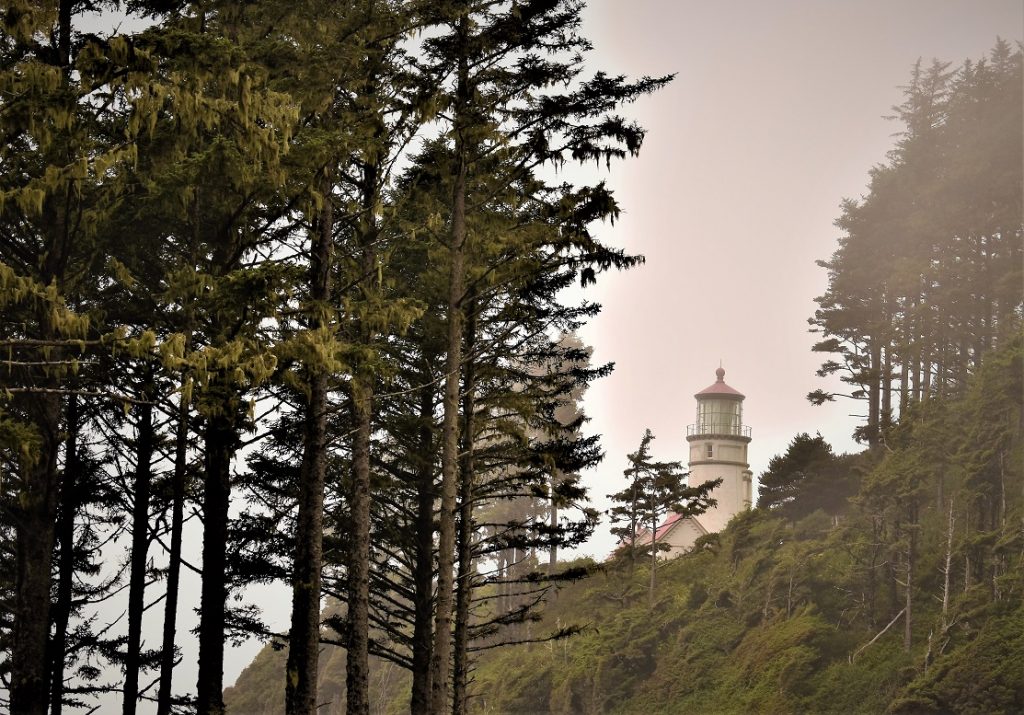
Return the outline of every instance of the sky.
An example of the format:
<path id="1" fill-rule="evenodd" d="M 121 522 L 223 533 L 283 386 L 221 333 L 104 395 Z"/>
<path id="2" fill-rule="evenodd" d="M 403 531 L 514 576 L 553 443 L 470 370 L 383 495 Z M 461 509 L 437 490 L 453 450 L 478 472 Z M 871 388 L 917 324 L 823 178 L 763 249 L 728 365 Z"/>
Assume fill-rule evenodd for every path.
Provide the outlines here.
<path id="1" fill-rule="evenodd" d="M 631 76 L 677 74 L 671 85 L 629 106 L 625 112 L 649 131 L 640 155 L 601 174 L 615 190 L 624 214 L 612 225 L 597 230 L 604 241 L 646 256 L 646 265 L 623 273 L 605 275 L 582 295 L 605 305 L 602 313 L 579 333 L 594 349 L 594 363 L 615 362 L 615 373 L 591 387 L 583 402 L 590 430 L 603 435 L 604 464 L 584 476 L 598 507 L 606 508 L 605 495 L 621 489 L 627 454 L 635 450 L 646 427 L 655 432 L 654 457 L 686 462 L 686 426 L 695 421 L 695 393 L 712 383 L 721 360 L 726 382 L 746 395 L 743 421 L 753 429 L 748 458 L 756 478 L 799 432 L 820 433 L 839 453 L 861 449 L 850 437 L 864 405 L 844 399 L 817 408 L 806 401 L 806 393 L 829 384 L 814 374 L 825 356 L 810 352 L 816 339 L 806 324 L 827 284 L 826 271 L 814 263 L 835 251 L 840 201 L 865 194 L 870 167 L 884 161 L 901 125 L 885 118 L 900 101 L 914 62 L 936 58 L 957 64 L 984 56 L 999 36 L 1014 42 L 1024 37 L 1024 3 L 1019 0 L 773 0 L 767 3 L 750 0 L 593 0 L 585 13 L 584 35 L 593 41 L 592 66 Z M 606 523 L 580 552 L 602 558 L 615 546 Z"/>

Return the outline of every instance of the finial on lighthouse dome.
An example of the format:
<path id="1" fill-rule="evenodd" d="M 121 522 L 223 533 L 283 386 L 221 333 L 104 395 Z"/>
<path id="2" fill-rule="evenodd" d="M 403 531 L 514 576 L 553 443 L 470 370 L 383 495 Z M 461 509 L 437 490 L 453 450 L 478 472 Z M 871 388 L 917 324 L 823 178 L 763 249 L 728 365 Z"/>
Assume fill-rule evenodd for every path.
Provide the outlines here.
<path id="1" fill-rule="evenodd" d="M 695 397 L 699 400 L 705 398 L 720 397 L 728 399 L 745 399 L 742 394 L 724 382 L 725 369 L 721 366 L 715 370 L 716 378 L 716 382 L 696 394 Z"/>

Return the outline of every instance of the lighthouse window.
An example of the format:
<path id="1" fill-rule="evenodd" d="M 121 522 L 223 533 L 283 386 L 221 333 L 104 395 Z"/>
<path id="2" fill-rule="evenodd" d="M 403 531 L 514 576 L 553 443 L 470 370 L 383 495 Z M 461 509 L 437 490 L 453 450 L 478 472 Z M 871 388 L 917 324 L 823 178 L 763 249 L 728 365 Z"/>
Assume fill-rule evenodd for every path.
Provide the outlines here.
<path id="1" fill-rule="evenodd" d="M 708 459 L 713 458 L 713 445 L 709 443 L 706 447 L 706 455 Z"/>

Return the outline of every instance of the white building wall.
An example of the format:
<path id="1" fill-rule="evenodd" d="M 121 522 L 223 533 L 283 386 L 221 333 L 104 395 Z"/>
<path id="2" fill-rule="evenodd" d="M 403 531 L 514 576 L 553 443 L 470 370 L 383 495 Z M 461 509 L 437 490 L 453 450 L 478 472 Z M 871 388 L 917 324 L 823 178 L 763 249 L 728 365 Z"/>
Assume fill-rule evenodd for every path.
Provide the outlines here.
<path id="1" fill-rule="evenodd" d="M 747 458 L 747 440 L 723 437 L 690 438 L 689 478 L 688 483 L 692 486 L 697 486 L 722 477 L 723 483 L 713 491 L 712 495 L 717 501 L 717 505 L 698 517 L 702 525 L 710 532 L 720 532 L 734 516 L 750 507 L 752 492 L 752 481 Z M 708 446 L 712 448 L 708 456 Z"/>
<path id="2" fill-rule="evenodd" d="M 698 538 L 706 533 L 697 525 L 693 519 L 682 519 L 660 542 L 670 545 L 670 550 L 661 553 L 662 558 L 672 558 L 690 550 Z"/>

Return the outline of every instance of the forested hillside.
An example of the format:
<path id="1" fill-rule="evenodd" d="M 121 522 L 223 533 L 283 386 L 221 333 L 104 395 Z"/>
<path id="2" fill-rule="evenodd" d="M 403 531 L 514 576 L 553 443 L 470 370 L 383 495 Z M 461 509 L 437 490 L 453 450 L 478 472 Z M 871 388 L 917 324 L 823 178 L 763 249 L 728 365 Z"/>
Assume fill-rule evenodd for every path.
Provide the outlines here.
<path id="1" fill-rule="evenodd" d="M 1000 40 L 987 58 L 957 67 L 941 62 L 915 69 L 896 114 L 904 129 L 885 163 L 874 167 L 866 196 L 843 203 L 839 249 L 823 265 L 830 283 L 810 324 L 824 339 L 813 349 L 831 354 L 818 375 L 838 374 L 852 388 L 844 397 L 866 402 L 866 420 L 856 433 L 869 447 L 862 454 L 837 456 L 820 436 L 798 435 L 760 478 L 759 507 L 660 569 L 657 601 L 647 607 L 644 568 L 631 575 L 625 563 L 607 562 L 601 575 L 561 592 L 545 615 L 547 626 L 586 621 L 584 634 L 563 642 L 482 659 L 474 683 L 477 712 L 938 712 L 1009 713 L 1024 710 L 1024 492 L 1022 320 L 1022 92 L 1021 53 Z M 808 397 L 818 403 L 841 397 L 818 389 Z"/>
<path id="2" fill-rule="evenodd" d="M 264 712 L 312 715 L 324 701 L 336 712 L 611 711 L 702 709 L 1020 709 L 1021 635 L 1021 51 L 1001 41 L 984 61 L 918 68 L 897 111 L 901 137 L 862 198 L 842 205 L 841 236 L 812 325 L 820 334 L 821 376 L 840 375 L 850 392 L 813 391 L 816 403 L 846 397 L 867 403 L 862 455 L 835 457 L 824 442 L 802 434 L 763 478 L 762 507 L 665 567 L 651 603 L 637 593 L 645 570 L 560 560 L 599 525 L 584 478 L 605 456 L 581 406 L 586 387 L 610 372 L 575 335 L 601 308 L 576 290 L 645 260 L 610 230 L 621 209 L 601 174 L 575 170 L 587 163 L 612 171 L 642 151 L 646 130 L 630 118 L 630 105 L 666 87 L 673 76 L 630 77 L 592 63 L 579 0 L 193 0 L 9 0 L 0 14 L 0 706 L 16 715 L 155 710 L 159 715 Z M 229 645 L 258 638 L 269 646 L 236 688 L 224 692 Z M 275 631 L 248 588 L 259 583 L 286 593 L 287 626 Z M 673 499 L 696 501 L 673 474 Z"/>
<path id="3" fill-rule="evenodd" d="M 559 592 L 538 628 L 581 622 L 583 634 L 557 643 L 516 648 L 481 658 L 474 679 L 474 713 L 885 712 L 1015 713 L 1024 708 L 1024 446 L 1021 431 L 1021 396 L 1024 392 L 1024 352 L 1020 338 L 989 356 L 961 397 L 922 405 L 891 434 L 887 448 L 847 457 L 805 448 L 811 438 L 800 436 L 775 465 L 790 474 L 792 497 L 780 506 L 762 507 L 734 520 L 723 533 L 706 537 L 694 551 L 660 567 L 656 602 L 648 606 L 646 567 L 640 565 L 631 579 L 626 561 L 605 563 L 600 574 Z"/>

